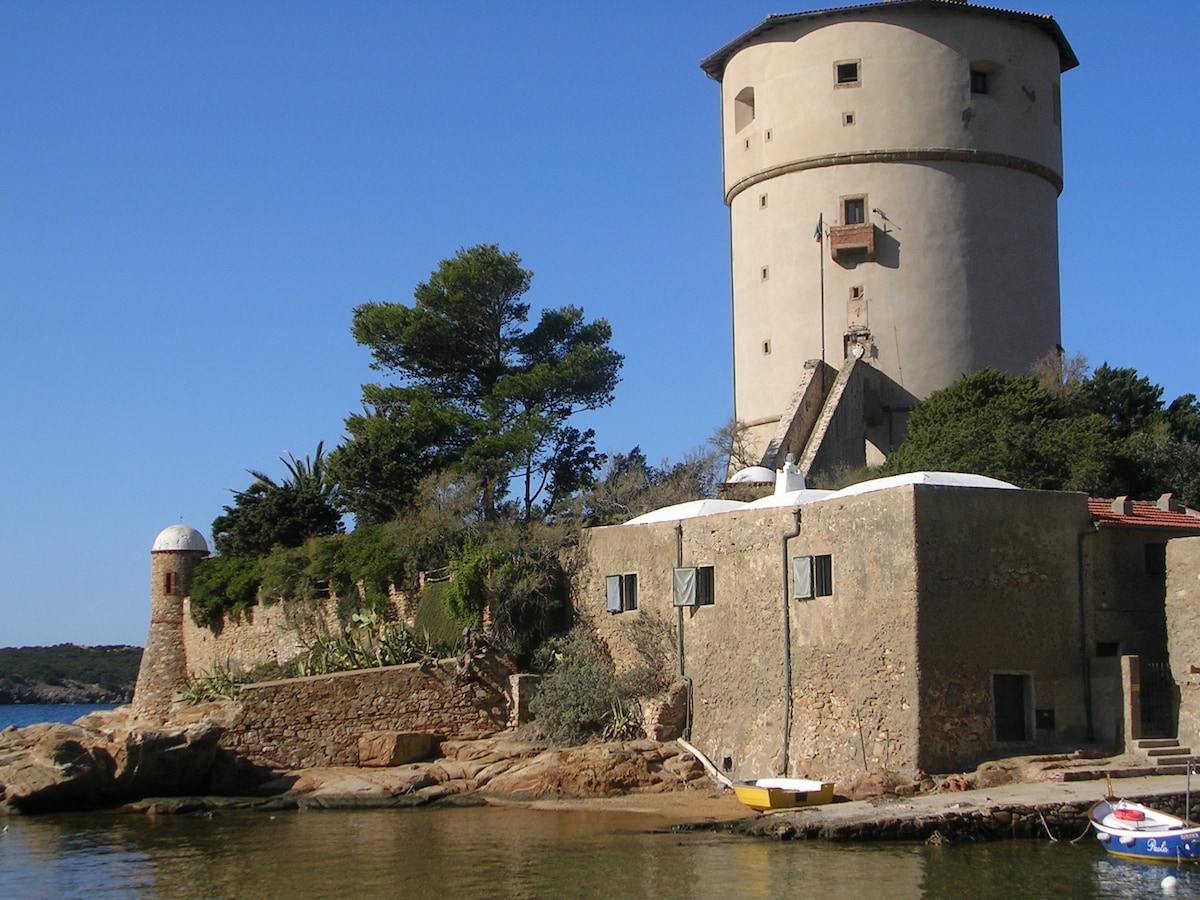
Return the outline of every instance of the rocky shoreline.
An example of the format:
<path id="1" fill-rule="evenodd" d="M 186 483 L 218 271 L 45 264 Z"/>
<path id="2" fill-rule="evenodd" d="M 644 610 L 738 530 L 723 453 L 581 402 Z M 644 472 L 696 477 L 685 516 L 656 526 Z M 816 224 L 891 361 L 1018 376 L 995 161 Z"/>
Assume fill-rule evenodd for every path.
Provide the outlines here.
<path id="1" fill-rule="evenodd" d="M 197 795 L 248 798 L 247 805 L 304 806 L 414 806 L 466 796 L 527 799 L 546 797 L 596 798 L 669 792 L 709 783 L 702 765 L 674 743 L 645 740 L 555 748 L 503 734 L 480 740 L 443 740 L 433 758 L 402 765 L 290 770 L 239 757 L 220 747 L 221 725 L 211 719 L 152 729 L 130 722 L 125 709 L 88 715 L 71 724 L 48 723 L 0 730 L 0 814 L 77 810 L 136 803 L 147 798 L 189 797 L 192 805 Z M 178 805 L 171 801 L 154 800 L 156 812 Z"/>
<path id="2" fill-rule="evenodd" d="M 930 785 L 885 784 L 865 778 L 848 791 L 876 795 L 812 808 L 754 814 L 711 780 L 700 762 L 675 742 L 643 740 L 554 748 L 509 732 L 483 739 L 442 741 L 435 757 L 407 764 L 289 770 L 258 765 L 219 748 L 221 726 L 211 719 L 165 728 L 143 728 L 130 723 L 125 710 L 88 715 L 73 724 L 44 724 L 0 730 L 0 815 L 104 808 L 151 815 L 213 814 L 217 811 L 417 807 L 431 805 L 522 804 L 539 808 L 623 811 L 654 814 L 663 827 L 724 830 L 737 834 L 782 840 L 970 842 L 1020 838 L 1079 841 L 1088 834 L 1088 808 L 1105 794 L 1104 781 L 1065 781 L 1060 771 L 1073 757 L 992 763 L 969 776 L 955 776 Z M 1178 814 L 1184 811 L 1185 776 L 1159 775 L 1118 779 L 1116 792 Z"/>
<path id="3" fill-rule="evenodd" d="M 16 677 L 2 677 L 0 681 L 0 705 L 83 704 L 118 704 L 131 702 L 133 694 L 133 685 L 116 688 L 67 680 L 59 684 L 36 682 Z"/>

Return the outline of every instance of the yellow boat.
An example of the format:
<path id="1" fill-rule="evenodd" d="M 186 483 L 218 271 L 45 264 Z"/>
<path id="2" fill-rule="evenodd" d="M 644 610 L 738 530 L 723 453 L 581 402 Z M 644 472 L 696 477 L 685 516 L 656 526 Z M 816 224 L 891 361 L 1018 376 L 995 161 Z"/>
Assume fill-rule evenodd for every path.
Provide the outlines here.
<path id="1" fill-rule="evenodd" d="M 834 783 L 803 779 L 783 778 L 765 778 L 751 781 L 733 783 L 733 787 L 739 801 L 751 808 L 760 811 L 811 806 L 832 803 Z"/>

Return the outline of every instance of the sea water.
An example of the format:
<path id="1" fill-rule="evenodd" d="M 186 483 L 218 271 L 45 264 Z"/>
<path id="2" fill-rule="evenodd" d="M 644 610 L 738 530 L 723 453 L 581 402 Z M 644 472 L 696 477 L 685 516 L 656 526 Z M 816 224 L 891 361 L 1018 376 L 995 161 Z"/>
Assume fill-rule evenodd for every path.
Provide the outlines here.
<path id="1" fill-rule="evenodd" d="M 894 898 L 1200 898 L 1200 868 L 1143 865 L 1107 858 L 1091 833 L 1048 836 L 1044 839 L 950 846 L 785 842 L 708 832 L 675 832 L 653 816 L 589 811 L 545 811 L 516 806 L 387 810 L 216 811 L 178 817 L 112 812 L 0 817 L 0 898 L 311 898 L 560 898 L 743 898 L 814 897 L 829 900 L 883 896 Z M 42 721 L 69 721 L 106 706 L 0 706 L 0 728 Z M 1162 887 L 1168 875 L 1177 879 L 1173 892 Z"/>
<path id="2" fill-rule="evenodd" d="M 847 898 L 1077 898 L 1200 897 L 1200 873 L 1168 866 L 1146 866 L 1107 859 L 1092 836 L 954 846 L 788 842 L 704 832 L 673 832 L 645 814 L 539 810 L 507 806 L 360 811 L 216 812 L 178 817 L 111 812 L 10 818 L 0 836 L 0 894 L 5 897 L 306 898 L 742 898 L 818 897 L 824 900 Z M 1164 893 L 1161 882 L 1169 875 L 1178 879 L 1173 893 Z"/>
<path id="3" fill-rule="evenodd" d="M 32 724 L 47 722 L 69 723 L 92 712 L 114 709 L 116 705 L 110 704 L 0 704 L 0 730 L 11 725 L 22 727 Z"/>

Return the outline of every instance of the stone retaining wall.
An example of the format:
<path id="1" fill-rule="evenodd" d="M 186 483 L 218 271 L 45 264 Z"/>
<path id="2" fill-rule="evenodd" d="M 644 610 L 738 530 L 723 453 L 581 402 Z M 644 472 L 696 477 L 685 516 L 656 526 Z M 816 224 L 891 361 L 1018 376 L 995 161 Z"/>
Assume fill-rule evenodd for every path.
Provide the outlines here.
<path id="1" fill-rule="evenodd" d="M 358 765 L 358 737 L 369 731 L 422 732 L 438 737 L 481 737 L 503 730 L 509 723 L 509 702 L 506 691 L 509 670 L 500 660 L 474 657 L 463 672 L 455 659 L 253 684 L 243 687 L 240 696 L 241 713 L 222 738 L 222 746 L 256 762 L 292 768 Z"/>

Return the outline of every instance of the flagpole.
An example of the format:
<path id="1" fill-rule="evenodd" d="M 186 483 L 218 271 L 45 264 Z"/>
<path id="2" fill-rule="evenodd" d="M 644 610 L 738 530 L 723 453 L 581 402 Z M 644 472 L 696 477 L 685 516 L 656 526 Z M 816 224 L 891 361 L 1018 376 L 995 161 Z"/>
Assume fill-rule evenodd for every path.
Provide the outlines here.
<path id="1" fill-rule="evenodd" d="M 817 239 L 819 255 L 820 293 L 820 306 L 821 366 L 822 394 L 824 394 L 826 377 L 825 372 L 826 343 L 825 332 L 825 295 L 824 272 L 824 242 L 823 213 L 820 213 L 817 225 Z"/>

